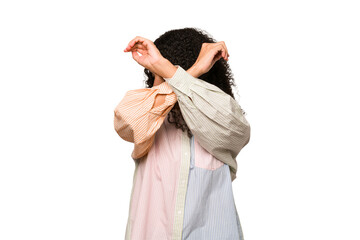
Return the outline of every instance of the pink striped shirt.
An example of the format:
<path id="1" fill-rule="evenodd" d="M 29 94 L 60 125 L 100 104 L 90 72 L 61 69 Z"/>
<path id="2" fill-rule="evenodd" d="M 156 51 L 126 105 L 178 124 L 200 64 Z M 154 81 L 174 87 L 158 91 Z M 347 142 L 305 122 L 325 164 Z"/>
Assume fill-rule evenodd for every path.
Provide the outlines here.
<path id="1" fill-rule="evenodd" d="M 226 239 L 230 236 L 234 239 L 242 239 L 242 234 L 232 194 L 231 181 L 235 178 L 230 175 L 229 166 L 214 155 L 220 156 L 215 150 L 213 155 L 202 146 L 210 146 L 200 141 L 203 137 L 196 133 L 202 129 L 191 126 L 189 119 L 187 122 L 194 135 L 192 144 L 187 134 L 167 121 L 168 113 L 178 99 L 182 111 L 192 112 L 200 118 L 200 111 L 194 111 L 200 95 L 191 94 L 192 101 L 184 101 L 184 95 L 176 83 L 196 80 L 179 67 L 177 71 L 173 77 L 154 87 L 128 91 L 115 109 L 114 122 L 115 129 L 121 138 L 134 143 L 134 149 L 132 155 L 135 165 L 125 240 L 130 240 L 210 239 L 207 235 L 214 227 L 209 223 L 214 222 L 218 226 L 225 224 L 222 229 L 211 235 L 211 239 Z M 238 111 L 234 114 L 224 109 L 228 103 L 228 99 L 221 90 L 216 89 L 219 93 L 215 96 L 221 97 L 216 103 L 227 117 L 228 125 L 218 122 L 216 126 L 226 126 L 226 130 L 232 140 L 236 140 L 237 135 L 241 141 L 236 144 L 238 151 L 249 142 L 249 125 L 244 117 L 231 119 L 239 114 L 240 107 L 232 100 L 229 109 Z M 192 205 L 201 204 L 208 199 L 216 197 L 225 199 L 211 202 L 207 210 L 200 213 L 204 215 L 200 218 L 208 223 L 203 229 L 203 233 L 197 228 L 191 228 L 197 224 L 191 222 L 198 214 Z M 206 220 L 206 216 L 213 215 L 217 208 L 222 208 L 227 201 L 226 209 L 233 209 L 225 216 L 220 213 L 211 219 Z M 166 94 L 165 102 L 154 108 L 154 102 L 157 94 Z M 214 127 L 209 124 L 217 118 L 211 118 L 208 125 L 204 122 L 203 132 L 217 131 Z M 204 189 L 209 189 L 209 195 L 201 195 L 199 190 L 195 190 L 194 194 L 190 195 L 189 191 L 200 186 Z M 202 112 L 211 112 L 215 103 L 211 105 L 203 107 Z M 206 84 L 199 80 L 198 82 L 203 89 L 209 91 Z M 215 144 L 221 145 L 223 140 L 216 139 Z M 224 188 L 229 189 L 224 193 L 219 192 Z M 231 124 L 241 123 L 242 125 L 231 126 Z M 224 147 L 221 155 L 228 150 Z M 195 104 L 185 108 L 186 104 Z M 223 231 L 227 225 L 229 230 Z M 215 93 L 214 86 L 210 89 Z M 192 116 L 186 115 L 185 120 Z M 190 183 L 195 180 L 198 184 Z M 227 144 L 230 148 L 234 144 Z M 192 167 L 190 157 L 194 163 Z M 191 177 L 189 173 L 194 170 Z M 219 134 L 224 130 L 219 129 Z M 235 151 L 233 146 L 230 150 Z M 190 226 L 186 227 L 187 221 Z M 190 216 L 188 221 L 186 216 Z"/>

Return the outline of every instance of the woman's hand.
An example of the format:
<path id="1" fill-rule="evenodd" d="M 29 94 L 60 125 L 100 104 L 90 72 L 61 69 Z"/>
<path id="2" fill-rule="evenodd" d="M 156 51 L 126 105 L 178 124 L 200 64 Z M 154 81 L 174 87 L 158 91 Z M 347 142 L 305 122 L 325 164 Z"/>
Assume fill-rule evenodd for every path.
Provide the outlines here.
<path id="1" fill-rule="evenodd" d="M 229 54 L 226 46 L 223 40 L 219 42 L 215 43 L 203 43 L 198 57 L 192 68 L 196 69 L 198 77 L 199 76 L 203 74 L 207 73 L 220 58 L 224 58 L 227 62 L 228 60 Z"/>
<path id="2" fill-rule="evenodd" d="M 160 52 L 156 46 L 151 40 L 138 36 L 129 42 L 128 46 L 124 50 L 124 52 L 132 52 L 132 56 L 135 61 L 142 66 L 146 68 L 154 74 L 158 75 L 164 78 L 168 78 L 172 77 L 175 72 L 177 68 L 168 60 L 163 57 Z M 138 51 L 142 55 L 142 56 L 138 55 Z"/>
<path id="3" fill-rule="evenodd" d="M 124 50 L 124 52 L 132 52 L 132 56 L 133 58 L 137 63 L 153 72 L 153 70 L 154 66 L 162 60 L 163 60 L 163 57 L 160 52 L 152 41 L 148 39 L 138 36 L 137 36 L 129 42 L 127 47 Z M 138 54 L 140 52 L 141 56 Z"/>

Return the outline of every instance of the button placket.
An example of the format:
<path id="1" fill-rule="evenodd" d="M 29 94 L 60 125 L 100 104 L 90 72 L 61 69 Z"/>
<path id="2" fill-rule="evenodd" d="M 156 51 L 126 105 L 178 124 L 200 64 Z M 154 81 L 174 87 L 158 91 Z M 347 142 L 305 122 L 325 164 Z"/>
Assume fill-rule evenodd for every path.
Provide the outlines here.
<path id="1" fill-rule="evenodd" d="M 182 151 L 181 160 L 180 173 L 179 177 L 178 188 L 175 206 L 175 216 L 173 226 L 173 231 L 172 240 L 182 240 L 183 217 L 185 205 L 185 200 L 187 188 L 186 184 L 189 176 L 190 160 L 189 154 L 190 148 L 189 139 L 186 132 L 182 132 L 181 143 L 181 153 Z"/>
<path id="2" fill-rule="evenodd" d="M 190 139 L 190 170 L 194 168 L 195 163 L 193 162 L 195 162 L 194 157 L 195 159 L 194 148 L 194 135 L 192 135 L 192 137 Z"/>

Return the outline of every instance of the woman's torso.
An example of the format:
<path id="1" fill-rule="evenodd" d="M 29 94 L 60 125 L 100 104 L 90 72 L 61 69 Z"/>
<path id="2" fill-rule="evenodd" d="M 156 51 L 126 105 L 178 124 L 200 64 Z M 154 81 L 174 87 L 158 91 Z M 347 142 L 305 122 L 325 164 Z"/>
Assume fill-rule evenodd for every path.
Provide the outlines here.
<path id="1" fill-rule="evenodd" d="M 140 160 L 136 165 L 130 203 L 128 221 L 126 231 L 126 240 L 170 240 L 174 239 L 183 240 L 208 240 L 243 239 L 242 231 L 233 196 L 229 166 L 217 159 L 208 152 L 197 142 L 195 137 L 188 138 L 186 134 L 167 121 L 168 114 L 164 122 L 156 133 L 154 142 L 147 155 Z"/>

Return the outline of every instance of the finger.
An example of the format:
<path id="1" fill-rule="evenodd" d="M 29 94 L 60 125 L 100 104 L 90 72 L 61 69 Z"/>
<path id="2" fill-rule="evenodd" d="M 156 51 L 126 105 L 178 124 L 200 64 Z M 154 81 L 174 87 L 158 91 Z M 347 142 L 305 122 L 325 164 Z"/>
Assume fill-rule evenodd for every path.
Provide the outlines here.
<path id="1" fill-rule="evenodd" d="M 136 51 L 132 51 L 132 56 L 135 61 L 138 62 L 140 57 Z"/>
<path id="2" fill-rule="evenodd" d="M 134 43 L 136 44 L 127 51 L 131 51 L 140 50 L 138 49 L 146 50 L 147 49 L 142 43 L 138 42 L 136 43 Z"/>
<path id="3" fill-rule="evenodd" d="M 128 46 L 124 49 L 124 52 L 128 52 L 138 48 L 141 48 L 142 47 L 142 43 L 141 40 L 135 40 L 137 41 L 130 42 Z"/>
<path id="4" fill-rule="evenodd" d="M 139 41 L 135 43 L 132 47 L 128 47 L 123 51 L 126 52 L 132 51 L 140 49 L 146 50 L 148 49 L 147 44 L 146 42 L 141 42 L 141 40 L 139 40 Z"/>
<path id="5" fill-rule="evenodd" d="M 229 55 L 227 47 L 224 41 L 222 41 L 222 43 L 226 50 L 226 56 L 227 54 L 226 59 L 227 61 L 229 56 Z"/>
<path id="6" fill-rule="evenodd" d="M 224 59 L 227 60 L 228 60 L 228 56 L 229 56 L 227 48 L 224 42 L 225 41 L 222 41 L 218 42 L 222 45 L 225 51 L 225 55 Z"/>
<path id="7" fill-rule="evenodd" d="M 130 41 L 125 49 L 125 50 L 129 50 L 131 48 L 138 42 L 139 42 L 140 39 L 141 41 L 141 37 L 138 36 L 134 38 Z"/>
<path id="8" fill-rule="evenodd" d="M 214 57 L 213 61 L 215 62 L 219 60 L 222 56 L 222 54 L 220 50 Z"/>
<path id="9" fill-rule="evenodd" d="M 215 54 L 218 54 L 216 53 L 221 52 L 220 59 L 222 56 L 225 60 L 226 58 L 226 51 L 223 45 L 222 43 L 221 45 L 220 41 L 218 44 L 214 45 Z"/>
<path id="10" fill-rule="evenodd" d="M 138 36 L 136 37 L 130 41 L 128 45 L 124 50 L 125 52 L 128 51 L 138 43 L 143 44 L 146 48 L 148 45 L 148 39 Z"/>
<path id="11" fill-rule="evenodd" d="M 219 60 L 219 59 L 223 57 L 224 52 L 222 46 L 218 45 L 214 45 L 214 47 L 215 48 L 211 49 L 210 53 L 212 53 L 212 64 L 213 64 Z"/>
<path id="12" fill-rule="evenodd" d="M 228 51 L 227 46 L 226 46 L 224 41 L 221 41 L 217 42 L 217 47 L 219 45 L 223 46 L 224 52 L 224 59 L 227 60 L 228 60 L 229 55 Z"/>
<path id="13" fill-rule="evenodd" d="M 141 49 L 137 49 L 137 53 L 138 52 L 142 55 L 143 55 L 148 51 Z"/>

